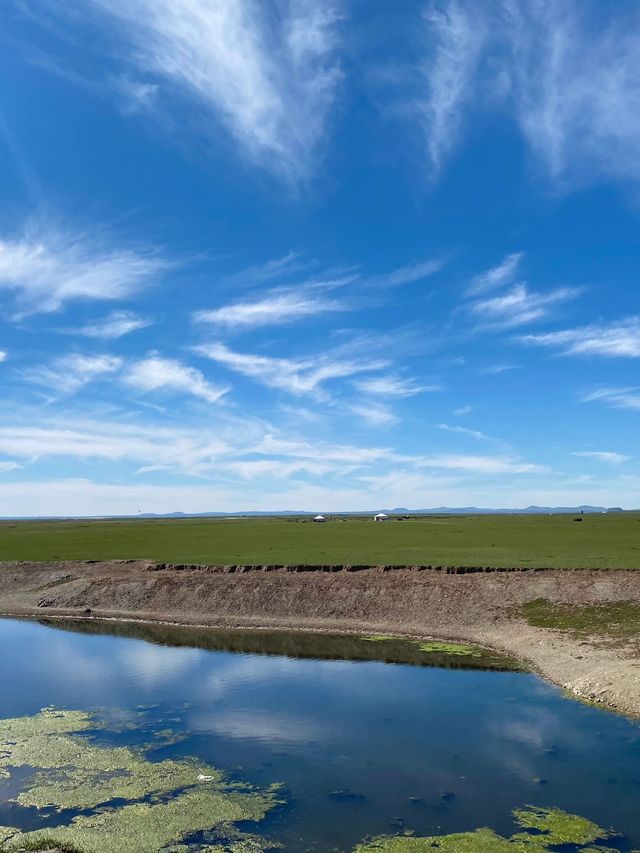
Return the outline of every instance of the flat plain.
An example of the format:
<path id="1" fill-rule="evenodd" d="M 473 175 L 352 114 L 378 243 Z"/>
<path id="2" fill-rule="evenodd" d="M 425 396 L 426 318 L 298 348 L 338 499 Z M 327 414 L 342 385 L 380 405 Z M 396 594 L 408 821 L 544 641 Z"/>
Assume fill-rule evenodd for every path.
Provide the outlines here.
<path id="1" fill-rule="evenodd" d="M 144 559 L 172 563 L 276 565 L 419 565 L 560 568 L 640 568 L 640 512 L 583 515 L 578 523 L 573 515 L 521 515 L 417 516 L 378 523 L 364 517 L 336 517 L 320 525 L 305 517 L 140 519 L 57 521 L 13 521 L 0 523 L 0 561 L 21 561 Z"/>

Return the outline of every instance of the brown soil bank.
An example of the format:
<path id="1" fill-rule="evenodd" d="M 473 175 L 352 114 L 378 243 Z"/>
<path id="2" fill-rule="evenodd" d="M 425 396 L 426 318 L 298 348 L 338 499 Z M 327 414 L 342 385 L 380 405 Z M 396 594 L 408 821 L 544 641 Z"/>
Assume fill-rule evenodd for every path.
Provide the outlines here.
<path id="1" fill-rule="evenodd" d="M 0 612 L 6 615 L 75 616 L 149 620 L 224 627 L 262 627 L 330 631 L 387 633 L 470 641 L 502 649 L 532 664 L 542 675 L 578 695 L 627 713 L 640 714 L 640 661 L 636 642 L 612 643 L 605 637 L 582 638 L 529 625 L 520 615 L 521 606 L 537 598 L 564 605 L 605 605 L 617 602 L 640 602 L 640 572 L 619 570 L 469 571 L 454 574 L 438 568 L 342 567 L 249 567 L 173 566 L 142 561 L 110 562 L 0 563 Z"/>

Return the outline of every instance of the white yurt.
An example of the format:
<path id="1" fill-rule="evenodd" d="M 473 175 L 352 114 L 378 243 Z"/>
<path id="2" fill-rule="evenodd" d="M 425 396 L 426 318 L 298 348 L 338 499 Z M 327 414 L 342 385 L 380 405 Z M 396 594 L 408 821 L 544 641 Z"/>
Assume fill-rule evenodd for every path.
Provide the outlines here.
<path id="1" fill-rule="evenodd" d="M 385 521 L 390 517 L 386 514 L 382 512 L 380 512 L 374 516 L 374 521 L 379 522 Z"/>
<path id="2" fill-rule="evenodd" d="M 316 515 L 318 516 L 314 517 L 313 521 L 319 523 L 326 522 L 326 517 L 322 515 Z"/>

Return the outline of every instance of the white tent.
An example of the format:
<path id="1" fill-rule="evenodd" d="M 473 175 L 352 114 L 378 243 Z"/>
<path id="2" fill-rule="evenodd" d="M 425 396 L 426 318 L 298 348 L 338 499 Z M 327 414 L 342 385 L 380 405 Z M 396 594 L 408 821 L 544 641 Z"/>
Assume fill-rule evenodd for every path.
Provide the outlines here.
<path id="1" fill-rule="evenodd" d="M 312 520 L 315 522 L 326 522 L 326 517 L 322 515 L 318 515 Z"/>
<path id="2" fill-rule="evenodd" d="M 388 519 L 388 515 L 382 512 L 380 512 L 374 516 L 374 521 L 378 521 L 380 522 L 384 521 Z"/>

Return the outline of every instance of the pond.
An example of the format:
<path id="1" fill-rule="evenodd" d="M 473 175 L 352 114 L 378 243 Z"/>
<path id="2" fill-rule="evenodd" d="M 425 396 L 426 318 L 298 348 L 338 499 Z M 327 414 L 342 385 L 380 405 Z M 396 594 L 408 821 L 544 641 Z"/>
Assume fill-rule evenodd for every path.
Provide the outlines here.
<path id="1" fill-rule="evenodd" d="M 64 622 L 0 621 L 0 850 L 64 847 L 98 853 L 121 850 L 320 851 L 390 850 L 406 853 L 437 848 L 456 851 L 640 850 L 640 724 L 580 703 L 504 658 L 476 650 L 378 638 L 231 632 L 88 621 Z"/>

